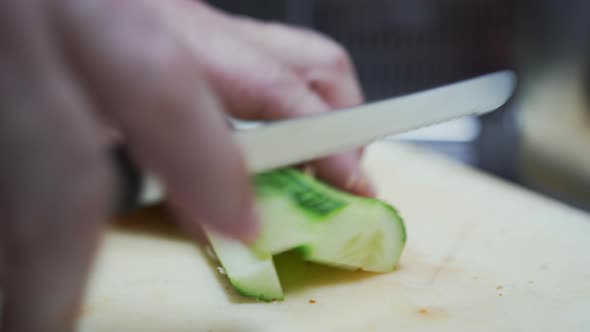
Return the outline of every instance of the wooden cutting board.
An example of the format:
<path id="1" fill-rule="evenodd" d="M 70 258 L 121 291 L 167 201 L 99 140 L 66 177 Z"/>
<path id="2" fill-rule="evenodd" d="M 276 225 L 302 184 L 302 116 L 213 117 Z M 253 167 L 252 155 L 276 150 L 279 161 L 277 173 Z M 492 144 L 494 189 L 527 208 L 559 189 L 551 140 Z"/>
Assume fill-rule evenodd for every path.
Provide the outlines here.
<path id="1" fill-rule="evenodd" d="M 201 249 L 170 226 L 168 218 L 158 209 L 142 211 L 108 234 L 101 250 L 80 319 L 79 331 L 220 331 L 566 331 L 590 331 L 590 217 L 586 214 L 484 175 L 437 156 L 407 146 L 390 143 L 377 143 L 368 149 L 366 165 L 380 192 L 380 197 L 396 205 L 405 218 L 408 232 L 408 242 L 398 271 L 387 274 L 348 272 L 298 262 L 292 257 L 281 257 L 277 263 L 286 293 L 286 301 L 279 303 L 259 303 L 238 297 Z"/>

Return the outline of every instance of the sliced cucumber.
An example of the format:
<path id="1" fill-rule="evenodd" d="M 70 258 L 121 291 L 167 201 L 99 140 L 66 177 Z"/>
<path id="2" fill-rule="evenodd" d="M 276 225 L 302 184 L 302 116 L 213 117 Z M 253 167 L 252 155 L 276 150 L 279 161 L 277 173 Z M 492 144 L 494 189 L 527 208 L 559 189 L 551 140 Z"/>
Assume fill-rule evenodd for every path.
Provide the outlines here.
<path id="1" fill-rule="evenodd" d="M 215 231 L 205 230 L 210 243 L 226 274 L 234 288 L 243 296 L 255 298 L 264 301 L 283 300 L 283 292 L 274 264 L 271 254 L 262 255 L 253 251 L 240 242 L 215 233 Z"/>
<path id="2" fill-rule="evenodd" d="M 384 272 L 393 270 L 397 264 L 406 240 L 406 234 L 403 222 L 395 209 L 382 201 L 352 195 L 333 188 L 294 169 L 283 169 L 255 176 L 255 182 L 262 224 L 260 237 L 252 248 L 258 252 L 276 254 L 299 247 L 307 260 L 349 269 L 362 269 L 367 271 Z"/>
<path id="3" fill-rule="evenodd" d="M 375 272 L 386 272 L 394 270 L 399 260 L 406 241 L 406 234 L 403 220 L 393 207 L 379 200 L 355 196 L 333 188 L 297 170 L 288 168 L 257 175 L 254 179 L 258 207 L 262 224 L 260 236 L 251 247 L 217 236 L 210 237 L 213 246 L 232 283 L 241 294 L 265 300 L 282 299 L 283 295 L 277 274 L 271 257 L 289 250 L 296 249 L 302 253 L 305 260 L 346 269 L 359 269 Z"/>
<path id="4" fill-rule="evenodd" d="M 405 229 L 401 220 L 394 209 L 383 203 L 373 200 L 365 200 L 356 202 L 351 202 L 346 209 L 325 221 L 325 227 L 321 228 L 314 241 L 302 248 L 304 259 L 311 261 L 348 269 L 360 269 L 373 272 L 386 272 L 394 270 L 400 258 L 406 239 Z"/>
<path id="5" fill-rule="evenodd" d="M 322 222 L 330 216 L 347 205 L 346 201 L 326 195 L 322 192 L 315 189 L 311 182 L 318 182 L 307 178 L 299 171 L 292 169 L 285 169 L 257 175 L 254 179 L 258 208 L 262 225 L 258 240 L 253 244 L 253 249 L 259 252 L 277 254 L 314 242 L 315 237 L 319 235 Z"/>

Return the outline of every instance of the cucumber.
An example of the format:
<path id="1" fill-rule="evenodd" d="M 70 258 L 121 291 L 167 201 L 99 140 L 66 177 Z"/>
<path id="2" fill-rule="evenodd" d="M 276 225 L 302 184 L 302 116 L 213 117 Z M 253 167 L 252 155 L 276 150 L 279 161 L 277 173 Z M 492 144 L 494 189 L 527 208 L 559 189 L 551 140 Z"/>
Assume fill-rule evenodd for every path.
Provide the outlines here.
<path id="1" fill-rule="evenodd" d="M 322 222 L 334 213 L 346 206 L 346 202 L 338 198 L 334 198 L 315 188 L 312 182 L 316 182 L 316 187 L 322 185 L 318 182 L 308 178 L 295 169 L 284 169 L 276 171 L 260 174 L 254 177 L 254 181 L 259 214 L 262 224 L 261 233 L 253 246 L 254 250 L 264 253 L 270 253 L 274 255 L 311 243 L 319 234 Z"/>
<path id="2" fill-rule="evenodd" d="M 213 249 L 232 285 L 241 296 L 256 298 L 263 301 L 283 300 L 283 292 L 274 264 L 271 254 L 262 255 L 255 252 L 240 242 L 220 235 L 210 230 L 204 230 Z"/>
<path id="3" fill-rule="evenodd" d="M 356 196 L 337 190 L 294 169 L 283 169 L 258 175 L 254 179 L 262 225 L 260 237 L 253 246 L 254 251 L 275 255 L 296 248 L 303 253 L 304 259 L 343 268 L 358 269 L 375 272 L 386 272 L 394 269 L 403 249 L 406 239 L 405 227 L 401 218 L 395 209 L 387 204 L 378 200 Z"/>
<path id="4" fill-rule="evenodd" d="M 256 197 L 262 225 L 259 237 L 252 246 L 248 247 L 228 239 L 221 241 L 216 236 L 211 242 L 232 284 L 243 295 L 264 300 L 283 298 L 280 283 L 271 257 L 292 249 L 300 252 L 305 260 L 326 265 L 353 270 L 359 269 L 374 272 L 387 272 L 395 270 L 406 241 L 406 233 L 403 221 L 396 210 L 391 206 L 379 200 L 356 196 L 336 189 L 295 169 L 287 168 L 256 175 L 253 180 L 256 192 Z"/>
<path id="5" fill-rule="evenodd" d="M 321 228 L 313 242 L 303 246 L 301 249 L 304 259 L 337 267 L 351 269 L 359 269 L 372 272 L 386 272 L 394 270 L 401 255 L 406 239 L 405 229 L 395 210 L 389 206 L 378 201 L 351 202 L 346 210 L 325 221 L 325 226 Z"/>

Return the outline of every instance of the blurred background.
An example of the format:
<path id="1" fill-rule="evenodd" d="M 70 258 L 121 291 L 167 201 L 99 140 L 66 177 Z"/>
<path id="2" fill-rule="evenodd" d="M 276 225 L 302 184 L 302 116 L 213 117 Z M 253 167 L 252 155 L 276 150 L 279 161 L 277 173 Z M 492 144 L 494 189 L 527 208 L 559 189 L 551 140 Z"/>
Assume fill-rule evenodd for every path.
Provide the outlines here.
<path id="1" fill-rule="evenodd" d="M 351 52 L 368 102 L 403 94 L 506 68 L 514 69 L 519 74 L 519 88 L 514 98 L 500 110 L 480 118 L 469 118 L 394 138 L 433 150 L 515 183 L 560 200 L 570 205 L 590 211 L 590 1 L 528 0 L 374 0 L 211 0 L 213 5 L 233 13 L 308 27 L 328 35 L 345 46 Z"/>

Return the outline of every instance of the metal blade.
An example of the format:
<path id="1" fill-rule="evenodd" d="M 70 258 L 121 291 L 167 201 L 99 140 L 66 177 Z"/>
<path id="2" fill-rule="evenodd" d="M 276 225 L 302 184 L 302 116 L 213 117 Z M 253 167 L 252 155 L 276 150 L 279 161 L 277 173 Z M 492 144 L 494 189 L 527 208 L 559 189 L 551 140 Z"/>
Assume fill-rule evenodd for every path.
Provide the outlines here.
<path id="1" fill-rule="evenodd" d="M 516 77 L 512 71 L 502 71 L 408 95 L 363 105 L 345 110 L 290 120 L 276 122 L 253 129 L 236 131 L 235 136 L 243 148 L 249 171 L 253 173 L 295 164 L 366 145 L 380 138 L 447 121 L 470 115 L 477 115 L 493 111 L 503 105 L 512 94 L 516 83 Z"/>
<path id="2" fill-rule="evenodd" d="M 437 88 L 360 106 L 345 110 L 308 117 L 276 122 L 253 129 L 237 130 L 235 136 L 243 148 L 249 171 L 253 173 L 295 164 L 366 145 L 379 138 L 404 132 L 470 115 L 477 115 L 492 111 L 503 105 L 513 93 L 516 81 L 515 75 L 510 71 L 502 71 Z M 146 205 L 161 201 L 165 194 L 157 178 L 144 175 L 138 200 L 138 205 Z"/>

